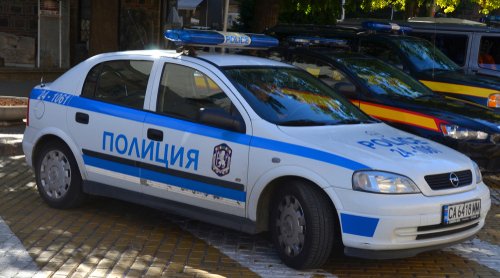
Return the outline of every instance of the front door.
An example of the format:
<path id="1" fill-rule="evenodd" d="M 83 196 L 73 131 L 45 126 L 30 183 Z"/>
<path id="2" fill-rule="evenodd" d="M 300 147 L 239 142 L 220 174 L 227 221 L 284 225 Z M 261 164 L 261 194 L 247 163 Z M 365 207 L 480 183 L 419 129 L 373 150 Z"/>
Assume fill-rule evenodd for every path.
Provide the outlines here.
<path id="1" fill-rule="evenodd" d="M 249 137 L 245 131 L 245 127 L 238 131 L 208 123 L 200 118 L 201 113 L 205 110 L 243 122 L 242 115 L 234 104 L 235 99 L 229 90 L 213 73 L 198 65 L 187 63 L 178 64 L 174 62 L 165 63 L 159 81 L 156 108 L 156 113 L 150 113 L 146 116 L 143 136 L 149 142 L 147 146 L 150 150 L 145 158 L 147 165 L 141 174 L 144 193 L 181 203 L 244 217 L 245 215 L 246 190 L 249 147 Z"/>

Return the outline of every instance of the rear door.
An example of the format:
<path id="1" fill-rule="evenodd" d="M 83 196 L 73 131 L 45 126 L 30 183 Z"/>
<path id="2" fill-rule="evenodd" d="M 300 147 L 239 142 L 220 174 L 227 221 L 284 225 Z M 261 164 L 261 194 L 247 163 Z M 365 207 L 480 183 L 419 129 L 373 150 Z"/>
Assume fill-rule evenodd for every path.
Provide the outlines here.
<path id="1" fill-rule="evenodd" d="M 134 191 L 141 191 L 139 180 L 141 168 L 137 167 L 141 160 L 141 150 L 143 122 L 146 114 L 144 107 L 147 92 L 149 90 L 153 60 L 144 60 L 122 59 L 102 62 L 94 66 L 89 72 L 85 80 L 81 95 L 68 109 L 67 125 L 73 139 L 78 145 L 82 153 L 88 180 Z"/>
<path id="2" fill-rule="evenodd" d="M 246 190 L 249 148 L 249 137 L 246 133 L 249 128 L 249 120 L 243 108 L 222 81 L 211 71 L 197 64 L 171 59 L 163 64 L 161 72 L 155 82 L 156 101 L 151 104 L 155 111 L 146 115 L 143 134 L 146 144 L 144 165 L 141 175 L 144 193 L 179 203 L 245 217 Z M 226 126 L 219 126 L 213 122 L 208 124 L 200 115 L 206 110 L 215 115 L 243 123 L 242 129 L 238 131 Z"/>

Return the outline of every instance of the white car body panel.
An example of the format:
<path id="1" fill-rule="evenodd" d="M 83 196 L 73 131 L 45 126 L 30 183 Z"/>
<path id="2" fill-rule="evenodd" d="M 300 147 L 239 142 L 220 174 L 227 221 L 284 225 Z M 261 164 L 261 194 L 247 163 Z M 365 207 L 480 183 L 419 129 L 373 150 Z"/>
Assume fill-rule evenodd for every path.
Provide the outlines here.
<path id="1" fill-rule="evenodd" d="M 258 204 L 263 192 L 272 181 L 281 177 L 294 176 L 307 180 L 323 189 L 335 206 L 341 223 L 343 243 L 348 247 L 371 250 L 392 250 L 425 247 L 464 239 L 476 233 L 483 225 L 491 203 L 488 188 L 475 177 L 473 162 L 464 155 L 439 144 L 398 130 L 381 123 L 307 127 L 292 127 L 278 126 L 261 119 L 218 67 L 236 65 L 292 67 L 278 62 L 264 59 L 230 55 L 203 55 L 199 58 L 182 56 L 170 51 L 133 51 L 98 55 L 83 62 L 66 73 L 54 82 L 34 89 L 30 100 L 29 123 L 22 143 L 28 164 L 33 166 L 33 149 L 44 135 L 52 135 L 58 137 L 67 144 L 75 156 L 83 179 L 142 194 L 199 208 L 248 219 L 253 222 L 258 222 Z M 198 70 L 213 80 L 226 94 L 240 113 L 246 126 L 246 133 L 227 131 L 169 117 L 155 112 L 163 65 L 166 62 L 188 66 Z M 146 60 L 154 61 L 146 92 L 144 109 L 135 110 L 97 101 L 79 96 L 88 71 L 98 63 L 121 59 Z M 439 225 L 442 219 L 442 206 L 481 198 L 481 217 L 468 223 L 478 223 L 475 227 L 464 231 L 417 241 L 417 227 Z M 361 170 L 376 170 L 400 174 L 413 180 L 422 193 L 411 194 L 378 194 L 352 190 L 352 173 Z M 424 176 L 464 170 L 472 170 L 472 184 L 443 190 L 432 190 L 427 183 Z M 213 170 L 216 157 L 221 150 L 230 154 L 230 165 L 223 169 Z M 160 130 L 163 135 L 162 141 L 156 143 L 148 139 L 149 129 Z M 74 121 L 76 112 L 89 114 L 89 124 L 79 124 Z M 371 228 L 364 228 L 364 220 L 376 224 Z M 437 227 L 433 232 L 451 229 L 449 227 Z M 348 216 L 354 222 L 347 224 L 343 218 Z"/>

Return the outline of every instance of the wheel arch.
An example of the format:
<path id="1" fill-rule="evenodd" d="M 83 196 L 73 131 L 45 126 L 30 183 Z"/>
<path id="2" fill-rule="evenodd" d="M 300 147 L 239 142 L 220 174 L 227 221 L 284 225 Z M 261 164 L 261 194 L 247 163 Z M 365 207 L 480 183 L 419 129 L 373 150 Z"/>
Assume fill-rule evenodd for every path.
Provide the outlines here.
<path id="1" fill-rule="evenodd" d="M 86 175 L 83 159 L 81 153 L 76 145 L 72 141 L 70 137 L 62 131 L 58 129 L 47 129 L 40 133 L 33 146 L 31 162 L 34 167 L 36 166 L 36 162 L 38 158 L 39 153 L 42 147 L 49 142 L 57 141 L 63 144 L 69 148 L 78 165 L 82 179 L 85 179 Z"/>
<path id="2" fill-rule="evenodd" d="M 268 231 L 269 214 L 272 197 L 275 191 L 292 179 L 296 180 L 300 180 L 315 187 L 326 196 L 335 214 L 336 220 L 336 225 L 340 224 L 338 217 L 337 209 L 342 209 L 342 205 L 338 197 L 333 190 L 325 190 L 326 188 L 331 187 L 325 180 L 315 173 L 311 172 L 307 172 L 307 175 L 303 168 L 293 167 L 289 167 L 292 169 L 287 169 L 285 174 L 282 169 L 273 173 L 268 173 L 259 180 L 254 187 L 249 197 L 248 216 L 250 219 L 255 220 L 257 232 Z M 338 232 L 341 227 L 335 227 Z"/>

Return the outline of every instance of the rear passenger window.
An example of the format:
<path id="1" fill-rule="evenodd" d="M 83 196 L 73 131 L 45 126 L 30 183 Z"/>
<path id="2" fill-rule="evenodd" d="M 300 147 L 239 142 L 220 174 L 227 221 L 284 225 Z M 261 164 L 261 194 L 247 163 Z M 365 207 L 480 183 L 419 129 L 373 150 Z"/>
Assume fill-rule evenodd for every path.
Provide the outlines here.
<path id="1" fill-rule="evenodd" d="M 99 64 L 90 70 L 85 81 L 82 92 L 82 96 L 96 99 L 133 108 L 142 109 L 144 104 L 144 100 L 148 82 L 153 63 L 152 61 L 124 60 L 115 60 Z"/>
<path id="2" fill-rule="evenodd" d="M 438 34 L 420 33 L 418 34 L 411 34 L 425 39 L 434 45 L 452 60 L 460 66 L 464 66 L 466 61 L 466 57 L 468 46 L 468 35 L 448 34 Z"/>
<path id="3" fill-rule="evenodd" d="M 218 110 L 222 113 L 230 115 L 239 115 L 227 96 L 214 81 L 201 72 L 189 67 L 168 63 L 164 65 L 158 96 L 157 111 L 166 114 L 191 121 L 198 121 L 199 110 L 208 108 Z"/>
<path id="4" fill-rule="evenodd" d="M 492 37 L 482 36 L 480 44 L 480 48 L 478 60 L 478 66 L 482 68 L 495 70 L 500 71 L 500 37 Z"/>

